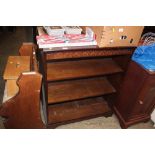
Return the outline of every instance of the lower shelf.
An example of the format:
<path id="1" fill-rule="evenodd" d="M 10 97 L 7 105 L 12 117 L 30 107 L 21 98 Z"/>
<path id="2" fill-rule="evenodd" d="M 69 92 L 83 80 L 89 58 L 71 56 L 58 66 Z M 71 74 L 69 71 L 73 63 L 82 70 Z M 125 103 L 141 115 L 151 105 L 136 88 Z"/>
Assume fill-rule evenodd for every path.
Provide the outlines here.
<path id="1" fill-rule="evenodd" d="M 91 116 L 104 115 L 105 113 L 105 116 L 111 114 L 112 114 L 112 112 L 107 103 L 102 97 L 97 97 L 95 98 L 86 99 L 79 101 L 74 101 L 61 104 L 51 105 L 48 106 L 48 124 L 60 123 L 63 122 L 83 118 L 87 118 Z"/>

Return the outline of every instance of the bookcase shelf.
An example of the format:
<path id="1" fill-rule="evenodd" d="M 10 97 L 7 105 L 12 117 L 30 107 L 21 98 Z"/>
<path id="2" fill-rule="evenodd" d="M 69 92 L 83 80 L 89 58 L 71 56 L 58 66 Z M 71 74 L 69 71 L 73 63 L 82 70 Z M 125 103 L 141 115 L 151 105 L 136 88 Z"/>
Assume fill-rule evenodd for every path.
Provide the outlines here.
<path id="1" fill-rule="evenodd" d="M 53 83 L 48 86 L 48 104 L 56 103 L 60 102 L 73 100 L 86 98 L 90 97 L 101 96 L 105 94 L 114 93 L 115 91 L 115 89 L 113 87 L 105 77 L 100 77 L 98 78 L 86 79 L 70 81 L 60 82 Z"/>
<path id="2" fill-rule="evenodd" d="M 107 113 L 107 115 L 111 114 L 111 111 L 106 101 L 101 97 L 97 97 L 97 98 L 86 99 L 79 101 L 74 101 L 61 104 L 60 105 L 58 104 L 50 106 L 49 105 L 48 111 L 49 115 L 48 116 L 48 120 L 49 124 L 56 123 L 58 123 L 66 121 L 73 120 L 81 118 L 87 118 L 91 115 L 92 116 L 102 115 L 106 113 Z"/>
<path id="3" fill-rule="evenodd" d="M 136 48 L 129 48 L 125 47 L 119 48 L 106 48 L 89 47 L 74 48 L 76 47 L 67 49 L 43 50 L 38 51 L 39 71 L 43 74 L 42 93 L 41 98 L 42 96 L 43 111 L 47 127 L 52 128 L 62 124 L 99 116 L 112 116 L 112 111 L 109 105 L 113 104 L 119 90 L 124 74 L 125 73 L 129 63 L 131 55 Z"/>
<path id="4" fill-rule="evenodd" d="M 71 79 L 89 77 L 93 77 L 108 74 L 122 72 L 123 70 L 111 59 L 105 59 L 101 58 L 103 59 L 91 59 L 85 60 L 67 61 L 51 63 L 48 63 L 47 66 L 47 80 L 50 81 L 54 81 L 67 79 Z"/>

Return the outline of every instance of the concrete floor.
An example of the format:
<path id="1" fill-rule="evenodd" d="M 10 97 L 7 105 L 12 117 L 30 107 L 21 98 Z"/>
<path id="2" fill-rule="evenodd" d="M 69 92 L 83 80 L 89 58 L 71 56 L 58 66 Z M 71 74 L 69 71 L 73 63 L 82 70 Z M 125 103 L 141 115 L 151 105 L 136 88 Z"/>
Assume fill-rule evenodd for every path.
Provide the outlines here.
<path id="1" fill-rule="evenodd" d="M 0 36 L 0 102 L 1 104 L 4 90 L 4 86 L 5 84 L 2 77 L 7 58 L 10 55 L 18 55 L 18 50 L 22 43 L 23 42 L 27 42 L 32 40 L 30 27 L 24 28 L 26 27 L 17 27 L 15 32 L 9 32 L 1 33 Z M 74 123 L 69 124 L 60 126 L 59 125 L 58 129 L 119 129 L 120 127 L 117 117 L 113 114 L 112 117 L 104 118 L 106 117 L 100 117 L 92 119 Z M 154 123 L 150 120 L 149 122 L 145 123 L 140 123 L 132 126 L 128 128 L 130 129 L 154 129 L 153 124 Z M 4 127 L 2 122 L 2 118 L 0 118 L 0 128 L 3 129 Z"/>

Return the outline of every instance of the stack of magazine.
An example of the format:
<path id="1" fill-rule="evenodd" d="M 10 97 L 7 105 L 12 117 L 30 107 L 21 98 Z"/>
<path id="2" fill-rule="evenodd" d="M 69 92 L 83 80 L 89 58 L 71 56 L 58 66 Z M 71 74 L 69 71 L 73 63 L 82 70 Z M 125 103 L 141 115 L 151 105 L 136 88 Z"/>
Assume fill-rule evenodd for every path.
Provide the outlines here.
<path id="1" fill-rule="evenodd" d="M 63 47 L 67 47 L 80 46 L 84 46 L 97 45 L 96 38 L 93 32 L 90 28 L 87 27 L 86 30 L 86 34 L 81 34 L 82 28 L 81 30 L 78 30 L 79 32 L 71 30 L 69 30 L 66 34 L 64 30 L 64 34 L 62 31 L 57 33 L 56 34 L 57 29 L 54 30 L 56 31 L 49 34 L 51 35 L 47 34 L 40 35 L 36 37 L 39 48 L 48 48 Z M 64 29 L 65 29 L 66 28 L 62 28 Z"/>
<path id="2" fill-rule="evenodd" d="M 44 26 L 44 28 L 48 35 L 53 36 L 53 35 L 57 35 L 72 34 L 81 34 L 82 30 L 83 29 L 78 26 Z"/>
<path id="3" fill-rule="evenodd" d="M 82 30 L 83 29 L 78 26 L 62 26 L 62 27 L 64 30 L 66 34 L 81 34 Z"/>
<path id="4" fill-rule="evenodd" d="M 44 28 L 48 35 L 52 36 L 55 35 L 64 35 L 65 29 L 62 28 L 64 27 L 58 26 L 44 26 Z"/>

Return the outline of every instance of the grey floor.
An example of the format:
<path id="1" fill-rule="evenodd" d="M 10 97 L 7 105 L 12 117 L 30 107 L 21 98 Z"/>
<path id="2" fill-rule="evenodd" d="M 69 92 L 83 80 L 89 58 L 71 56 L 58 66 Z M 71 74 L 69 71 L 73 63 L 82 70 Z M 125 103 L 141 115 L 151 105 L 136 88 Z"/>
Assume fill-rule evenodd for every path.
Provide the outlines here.
<path id="1" fill-rule="evenodd" d="M 18 50 L 22 43 L 23 42 L 25 42 L 32 41 L 31 30 L 31 28 L 29 27 L 17 27 L 15 32 L 8 32 L 0 33 L 0 105 L 2 102 L 3 95 L 4 89 L 4 85 L 5 85 L 2 75 L 3 77 L 3 74 L 7 59 L 9 55 L 18 55 Z M 112 117 L 104 118 L 106 117 L 100 117 L 84 121 L 73 123 L 65 125 L 59 126 L 58 129 L 119 129 L 120 127 L 117 117 L 113 114 Z M 154 129 L 153 124 L 154 123 L 150 120 L 149 122 L 145 123 L 139 123 L 128 128 L 130 129 Z M 2 118 L 0 118 L 0 128 L 3 129 L 4 127 L 2 122 Z"/>

